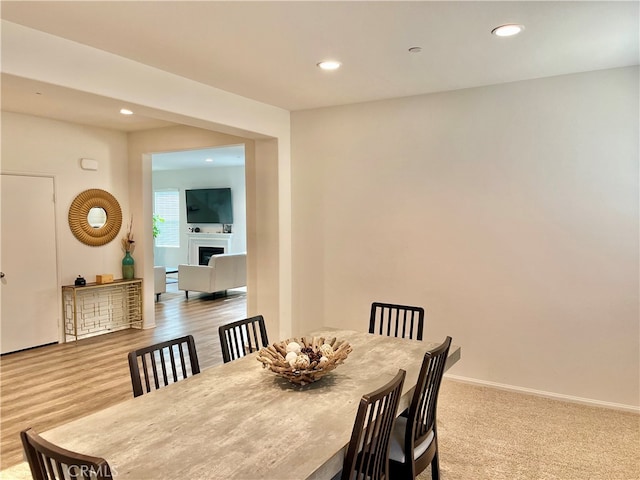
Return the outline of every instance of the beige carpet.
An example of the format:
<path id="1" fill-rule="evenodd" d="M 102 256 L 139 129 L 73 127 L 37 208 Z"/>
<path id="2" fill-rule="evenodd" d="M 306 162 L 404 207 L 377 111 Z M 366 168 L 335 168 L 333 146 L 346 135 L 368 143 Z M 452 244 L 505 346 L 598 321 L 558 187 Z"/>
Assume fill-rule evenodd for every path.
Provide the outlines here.
<path id="1" fill-rule="evenodd" d="M 441 388 L 438 410 L 438 418 L 441 476 L 444 480 L 640 480 L 640 415 L 613 410 L 570 403 L 461 383 L 445 379 Z M 417 478 L 421 480 L 431 479 L 429 468 Z"/>

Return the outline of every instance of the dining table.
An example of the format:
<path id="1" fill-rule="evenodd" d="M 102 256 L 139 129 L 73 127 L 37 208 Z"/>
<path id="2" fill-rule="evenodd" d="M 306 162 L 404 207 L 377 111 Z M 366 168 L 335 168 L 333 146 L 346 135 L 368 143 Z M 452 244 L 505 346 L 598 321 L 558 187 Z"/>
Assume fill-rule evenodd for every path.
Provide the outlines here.
<path id="1" fill-rule="evenodd" d="M 425 353 L 445 341 L 419 341 L 341 329 L 323 328 L 309 334 L 327 339 L 336 338 L 350 343 L 352 350 L 344 362 L 318 381 L 302 386 L 294 384 L 263 367 L 255 352 L 231 362 L 203 369 L 201 373 L 41 433 L 44 438 L 66 449 L 106 459 L 117 480 L 171 479 L 278 480 L 330 479 L 341 470 L 361 396 L 387 384 L 403 368 L 406 372 L 399 412 L 408 407 Z M 451 345 L 446 369 L 460 359 L 460 346 Z"/>

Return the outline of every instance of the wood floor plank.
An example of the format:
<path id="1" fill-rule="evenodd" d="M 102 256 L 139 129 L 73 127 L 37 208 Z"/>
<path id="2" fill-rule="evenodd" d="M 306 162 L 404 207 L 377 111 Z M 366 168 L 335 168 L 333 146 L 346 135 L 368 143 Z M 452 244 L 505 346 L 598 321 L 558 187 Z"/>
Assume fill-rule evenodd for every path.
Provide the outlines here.
<path id="1" fill-rule="evenodd" d="M 188 334 L 194 335 L 201 369 L 222 363 L 222 357 L 218 334 L 218 326 L 246 317 L 246 294 L 243 289 L 229 291 L 227 297 L 193 294 L 187 300 L 182 292 L 178 292 L 176 284 L 168 284 L 167 291 L 155 305 L 156 328 L 147 330 L 129 329 L 63 344 L 51 345 L 0 356 L 0 471 L 23 461 L 19 433 L 23 428 L 32 427 L 39 431 L 44 431 L 132 398 L 132 390 L 127 360 L 128 351 Z"/>

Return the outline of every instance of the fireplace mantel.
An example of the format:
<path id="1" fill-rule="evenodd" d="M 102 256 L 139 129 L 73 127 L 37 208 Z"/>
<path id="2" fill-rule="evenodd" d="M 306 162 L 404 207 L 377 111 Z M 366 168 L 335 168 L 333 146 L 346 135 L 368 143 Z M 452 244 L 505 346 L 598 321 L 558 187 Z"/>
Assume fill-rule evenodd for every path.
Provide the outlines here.
<path id="1" fill-rule="evenodd" d="M 188 263 L 192 265 L 197 265 L 199 259 L 198 250 L 200 246 L 211 247 L 219 247 L 224 248 L 224 253 L 230 253 L 230 247 L 231 239 L 233 234 L 213 233 L 188 233 Z"/>

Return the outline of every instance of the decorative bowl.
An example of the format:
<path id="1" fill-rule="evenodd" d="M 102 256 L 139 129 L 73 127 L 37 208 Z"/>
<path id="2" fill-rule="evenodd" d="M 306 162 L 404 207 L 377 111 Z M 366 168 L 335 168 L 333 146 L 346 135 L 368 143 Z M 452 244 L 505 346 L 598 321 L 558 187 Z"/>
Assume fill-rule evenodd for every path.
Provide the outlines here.
<path id="1" fill-rule="evenodd" d="M 257 358 L 263 364 L 263 368 L 268 368 L 277 375 L 287 379 L 294 384 L 303 385 L 315 382 L 334 369 L 345 360 L 352 349 L 348 342 L 334 338 L 316 337 L 290 338 L 260 349 Z"/>

